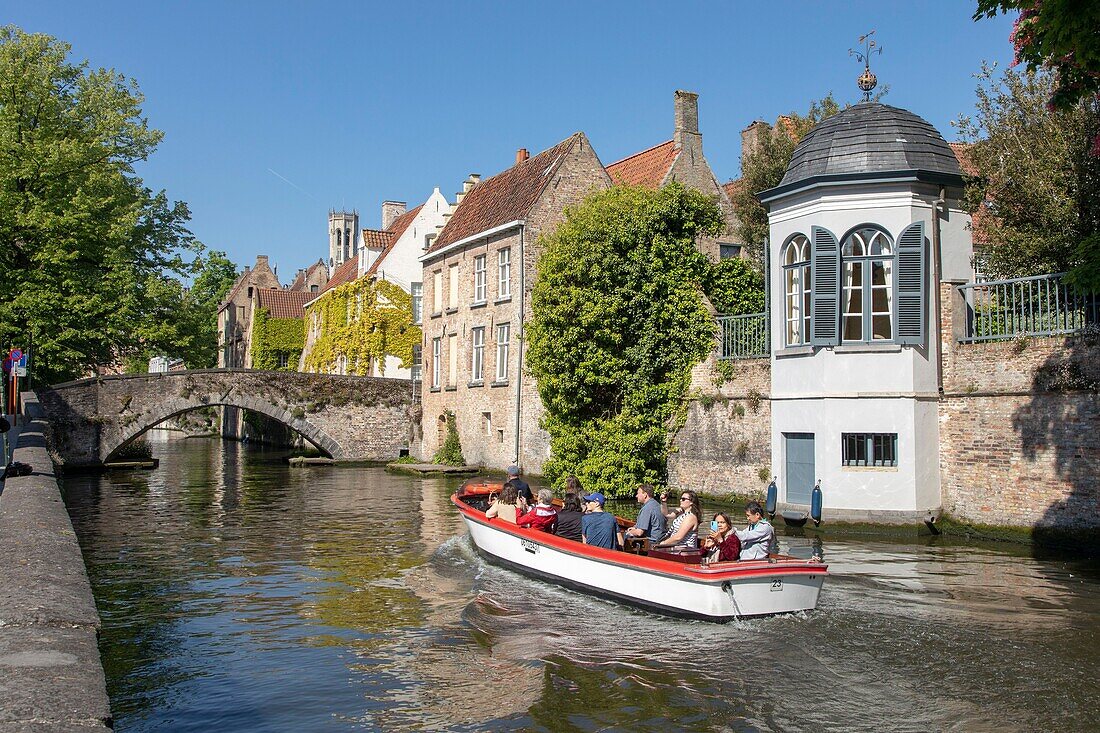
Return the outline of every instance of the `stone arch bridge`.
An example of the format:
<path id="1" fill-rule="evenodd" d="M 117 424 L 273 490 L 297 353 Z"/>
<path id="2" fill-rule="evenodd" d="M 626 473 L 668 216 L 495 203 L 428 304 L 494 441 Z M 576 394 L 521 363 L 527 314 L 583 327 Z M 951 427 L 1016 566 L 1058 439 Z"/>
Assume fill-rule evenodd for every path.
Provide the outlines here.
<path id="1" fill-rule="evenodd" d="M 122 446 L 157 424 L 182 413 L 210 406 L 229 406 L 261 413 L 290 427 L 337 461 L 379 461 L 395 459 L 411 446 L 418 434 L 418 412 L 411 380 L 238 369 L 211 369 L 90 378 L 37 389 L 39 404 L 51 427 L 55 458 L 68 467 L 97 466 L 109 461 Z"/>

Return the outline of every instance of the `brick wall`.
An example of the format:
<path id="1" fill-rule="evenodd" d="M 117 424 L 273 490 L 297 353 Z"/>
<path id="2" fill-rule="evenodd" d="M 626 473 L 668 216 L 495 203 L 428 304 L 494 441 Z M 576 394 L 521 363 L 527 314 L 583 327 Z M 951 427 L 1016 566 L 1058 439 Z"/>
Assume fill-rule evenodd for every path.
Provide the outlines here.
<path id="1" fill-rule="evenodd" d="M 770 478 L 761 478 L 761 471 L 771 472 L 771 452 L 770 360 L 764 359 L 733 361 L 734 379 L 727 381 L 717 371 L 715 359 L 712 355 L 693 369 L 687 420 L 674 439 L 675 449 L 669 460 L 669 483 L 673 486 L 690 488 L 712 494 L 745 493 L 764 490 Z"/>
<path id="2" fill-rule="evenodd" d="M 1068 528 L 1100 527 L 1100 335 L 1036 339 L 979 344 L 960 344 L 962 304 L 953 286 L 945 284 L 941 293 L 944 323 L 944 396 L 940 404 L 940 458 L 942 498 L 945 511 L 962 520 L 993 525 Z"/>

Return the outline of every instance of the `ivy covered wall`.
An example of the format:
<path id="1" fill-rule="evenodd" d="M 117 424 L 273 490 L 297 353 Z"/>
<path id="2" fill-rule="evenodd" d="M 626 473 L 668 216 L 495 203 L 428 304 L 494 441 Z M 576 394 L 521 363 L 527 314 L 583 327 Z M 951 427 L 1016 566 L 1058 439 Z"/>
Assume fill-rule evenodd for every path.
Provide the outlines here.
<path id="1" fill-rule="evenodd" d="M 304 320 L 299 318 L 270 318 L 267 309 L 259 309 L 256 313 L 252 329 L 251 352 L 252 369 L 296 371 L 305 341 L 305 331 Z"/>
<path id="2" fill-rule="evenodd" d="M 401 368 L 411 368 L 413 363 L 413 348 L 422 342 L 422 330 L 413 320 L 411 295 L 395 283 L 384 280 L 361 278 L 329 291 L 306 309 L 306 322 L 310 330 L 310 347 L 306 352 L 303 367 L 306 372 L 343 373 L 351 375 L 370 375 L 372 363 L 377 364 L 379 377 L 383 375 L 387 355 L 401 359 Z"/>

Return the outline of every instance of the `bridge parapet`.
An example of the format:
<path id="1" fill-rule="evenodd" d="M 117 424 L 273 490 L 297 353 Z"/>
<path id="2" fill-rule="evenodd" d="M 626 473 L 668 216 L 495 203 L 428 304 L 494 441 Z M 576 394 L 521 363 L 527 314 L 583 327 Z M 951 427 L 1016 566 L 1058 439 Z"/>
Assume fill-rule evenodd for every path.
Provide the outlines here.
<path id="1" fill-rule="evenodd" d="M 390 461 L 409 447 L 418 427 L 410 380 L 239 369 L 211 369 L 147 374 L 107 376 L 73 381 L 38 390 L 39 401 L 51 425 L 56 458 L 69 467 L 101 465 L 129 441 L 168 418 L 203 407 L 228 406 L 257 412 L 286 424 L 338 461 Z"/>

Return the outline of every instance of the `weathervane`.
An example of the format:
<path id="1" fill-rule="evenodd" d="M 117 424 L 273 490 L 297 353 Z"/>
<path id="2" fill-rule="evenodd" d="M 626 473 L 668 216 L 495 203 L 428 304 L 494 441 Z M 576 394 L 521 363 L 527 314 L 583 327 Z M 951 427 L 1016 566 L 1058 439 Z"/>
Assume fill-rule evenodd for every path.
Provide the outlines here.
<path id="1" fill-rule="evenodd" d="M 877 77 L 870 71 L 869 64 L 870 56 L 875 53 L 882 54 L 882 49 L 872 37 L 876 31 L 872 30 L 868 33 L 859 37 L 858 42 L 863 46 L 863 50 L 849 49 L 849 55 L 854 56 L 866 65 L 864 71 L 857 79 L 857 83 L 864 95 L 863 101 L 870 101 L 872 91 L 877 84 Z"/>

